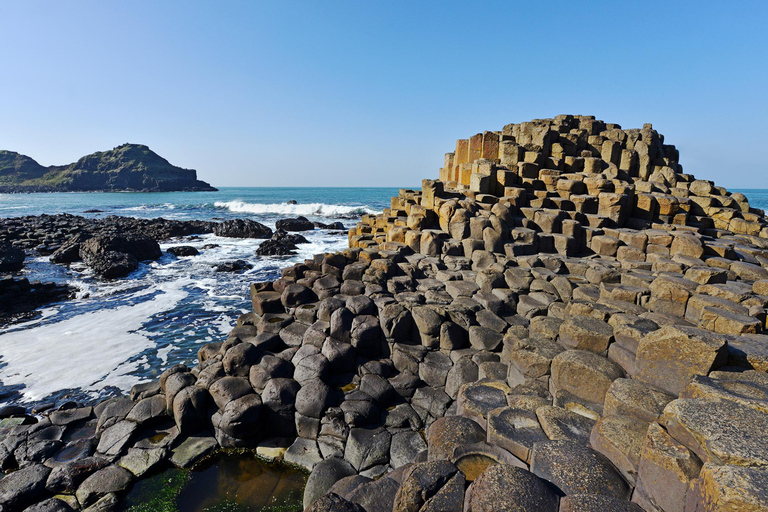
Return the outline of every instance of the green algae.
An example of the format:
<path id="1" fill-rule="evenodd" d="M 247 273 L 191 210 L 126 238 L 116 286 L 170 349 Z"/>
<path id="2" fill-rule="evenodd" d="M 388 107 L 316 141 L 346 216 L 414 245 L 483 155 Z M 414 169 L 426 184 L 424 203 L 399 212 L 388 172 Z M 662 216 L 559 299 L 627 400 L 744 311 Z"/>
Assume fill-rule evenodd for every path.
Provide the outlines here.
<path id="1" fill-rule="evenodd" d="M 306 472 L 294 467 L 276 463 L 269 463 L 247 451 L 236 451 L 219 453 L 207 459 L 191 470 L 169 469 L 157 475 L 138 482 L 122 502 L 120 510 L 127 512 L 242 512 L 251 511 L 274 512 L 302 511 L 303 490 L 307 477 Z"/>

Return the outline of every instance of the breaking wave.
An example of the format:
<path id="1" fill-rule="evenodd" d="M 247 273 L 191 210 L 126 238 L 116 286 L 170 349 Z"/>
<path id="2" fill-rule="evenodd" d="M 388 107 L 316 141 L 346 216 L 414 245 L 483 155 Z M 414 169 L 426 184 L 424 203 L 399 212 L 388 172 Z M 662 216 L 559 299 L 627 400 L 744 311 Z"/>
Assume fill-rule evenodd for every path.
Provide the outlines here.
<path id="1" fill-rule="evenodd" d="M 354 218 L 366 214 L 373 214 L 381 212 L 365 206 L 354 206 L 317 203 L 294 204 L 280 203 L 266 204 L 254 203 L 250 203 L 238 200 L 223 202 L 215 202 L 214 206 L 218 208 L 224 208 L 232 212 L 242 213 L 263 214 L 318 216 L 334 218 Z"/>

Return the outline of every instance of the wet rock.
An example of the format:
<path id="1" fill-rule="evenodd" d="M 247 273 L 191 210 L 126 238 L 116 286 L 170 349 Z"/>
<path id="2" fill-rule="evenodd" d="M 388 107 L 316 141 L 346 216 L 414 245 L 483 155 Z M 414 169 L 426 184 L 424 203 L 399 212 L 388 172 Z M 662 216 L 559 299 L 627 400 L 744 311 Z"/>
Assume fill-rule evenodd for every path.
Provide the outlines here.
<path id="1" fill-rule="evenodd" d="M 109 461 L 104 458 L 96 456 L 92 457 L 89 456 L 54 467 L 51 471 L 46 481 L 45 486 L 46 490 L 52 493 L 74 494 L 80 484 L 90 474 L 109 465 Z"/>
<path id="2" fill-rule="evenodd" d="M 276 222 L 276 229 L 287 231 L 310 231 L 314 229 L 313 223 L 309 221 L 303 216 L 300 216 L 296 218 L 281 219 Z"/>
<path id="3" fill-rule="evenodd" d="M 195 437 L 189 437 L 183 441 L 176 447 L 172 450 L 170 462 L 179 467 L 184 468 L 189 467 L 206 455 L 216 449 L 217 443 L 215 439 L 211 437 Z"/>
<path id="4" fill-rule="evenodd" d="M 211 384 L 208 389 L 211 396 L 217 407 L 222 411 L 228 403 L 247 394 L 253 393 L 253 390 L 247 378 L 230 376 L 224 377 Z"/>
<path id="5" fill-rule="evenodd" d="M 213 231 L 216 236 L 239 238 L 270 238 L 272 235 L 272 230 L 264 225 L 249 219 L 235 219 L 222 222 L 216 225 Z"/>
<path id="6" fill-rule="evenodd" d="M 119 466 L 130 471 L 135 477 L 140 477 L 147 473 L 160 464 L 163 460 L 166 453 L 165 449 L 160 448 L 156 449 L 147 449 L 129 448 L 126 455 L 121 458 L 118 462 Z"/>
<path id="7" fill-rule="evenodd" d="M 253 268 L 253 265 L 243 260 L 237 260 L 229 261 L 218 264 L 213 267 L 216 272 L 240 273 Z"/>
<path id="8" fill-rule="evenodd" d="M 116 456 L 121 454 L 128 444 L 138 427 L 136 422 L 125 420 L 117 423 L 104 430 L 101 435 L 97 449 L 98 452 L 109 456 Z"/>
<path id="9" fill-rule="evenodd" d="M 24 251 L 8 243 L 0 243 L 0 272 L 15 272 L 21 270 L 24 264 L 25 255 Z"/>
<path id="10" fill-rule="evenodd" d="M 256 251 L 256 255 L 263 256 L 286 256 L 296 254 L 295 246 L 286 242 L 270 239 L 260 244 Z"/>
<path id="11" fill-rule="evenodd" d="M 24 509 L 24 512 L 70 512 L 75 510 L 65 502 L 57 498 L 50 498 L 48 499 Z"/>
<path id="12" fill-rule="evenodd" d="M 199 254 L 199 251 L 195 247 L 191 246 L 174 246 L 168 248 L 167 252 L 177 257 L 184 257 L 195 256 Z"/>
<path id="13" fill-rule="evenodd" d="M 263 414 L 261 397 L 254 393 L 249 393 L 228 402 L 224 408 L 220 411 L 218 419 L 215 414 L 212 419 L 214 426 L 230 437 L 243 440 L 255 440 L 262 436 L 262 420 Z"/>
<path id="14" fill-rule="evenodd" d="M 108 235 L 99 235 L 82 243 L 80 249 L 80 256 L 86 265 L 92 268 L 96 274 L 103 278 L 110 279 L 124 277 L 137 268 L 139 261 L 158 259 L 162 254 L 158 243 L 150 237 L 143 235 L 128 235 L 124 236 Z"/>

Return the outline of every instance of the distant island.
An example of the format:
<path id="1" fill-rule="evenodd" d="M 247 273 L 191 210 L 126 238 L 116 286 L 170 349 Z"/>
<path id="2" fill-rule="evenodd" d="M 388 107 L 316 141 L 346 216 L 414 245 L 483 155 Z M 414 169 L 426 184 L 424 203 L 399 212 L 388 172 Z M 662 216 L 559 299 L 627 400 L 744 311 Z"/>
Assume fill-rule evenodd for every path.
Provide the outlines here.
<path id="1" fill-rule="evenodd" d="M 0 150 L 0 193 L 63 192 L 86 191 L 127 191 L 150 192 L 189 191 L 218 191 L 206 182 L 197 179 L 196 171 L 175 166 L 151 150 L 146 145 L 132 144 L 123 144 L 109 151 L 98 152 L 82 157 L 76 162 L 68 165 L 44 167 L 30 157 L 12 151 Z"/>

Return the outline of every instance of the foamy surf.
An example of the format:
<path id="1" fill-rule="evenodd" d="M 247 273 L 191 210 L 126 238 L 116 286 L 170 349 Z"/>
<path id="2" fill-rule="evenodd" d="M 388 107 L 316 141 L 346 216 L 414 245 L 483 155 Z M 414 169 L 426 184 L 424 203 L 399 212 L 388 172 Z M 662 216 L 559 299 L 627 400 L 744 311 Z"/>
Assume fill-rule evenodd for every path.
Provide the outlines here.
<path id="1" fill-rule="evenodd" d="M 317 203 L 294 204 L 280 203 L 263 204 L 257 203 L 250 203 L 239 200 L 222 202 L 215 202 L 214 206 L 238 213 L 248 213 L 260 215 L 285 215 L 318 216 L 334 218 L 347 218 L 356 217 L 366 214 L 376 214 L 381 212 L 365 206 L 354 206 Z"/>

